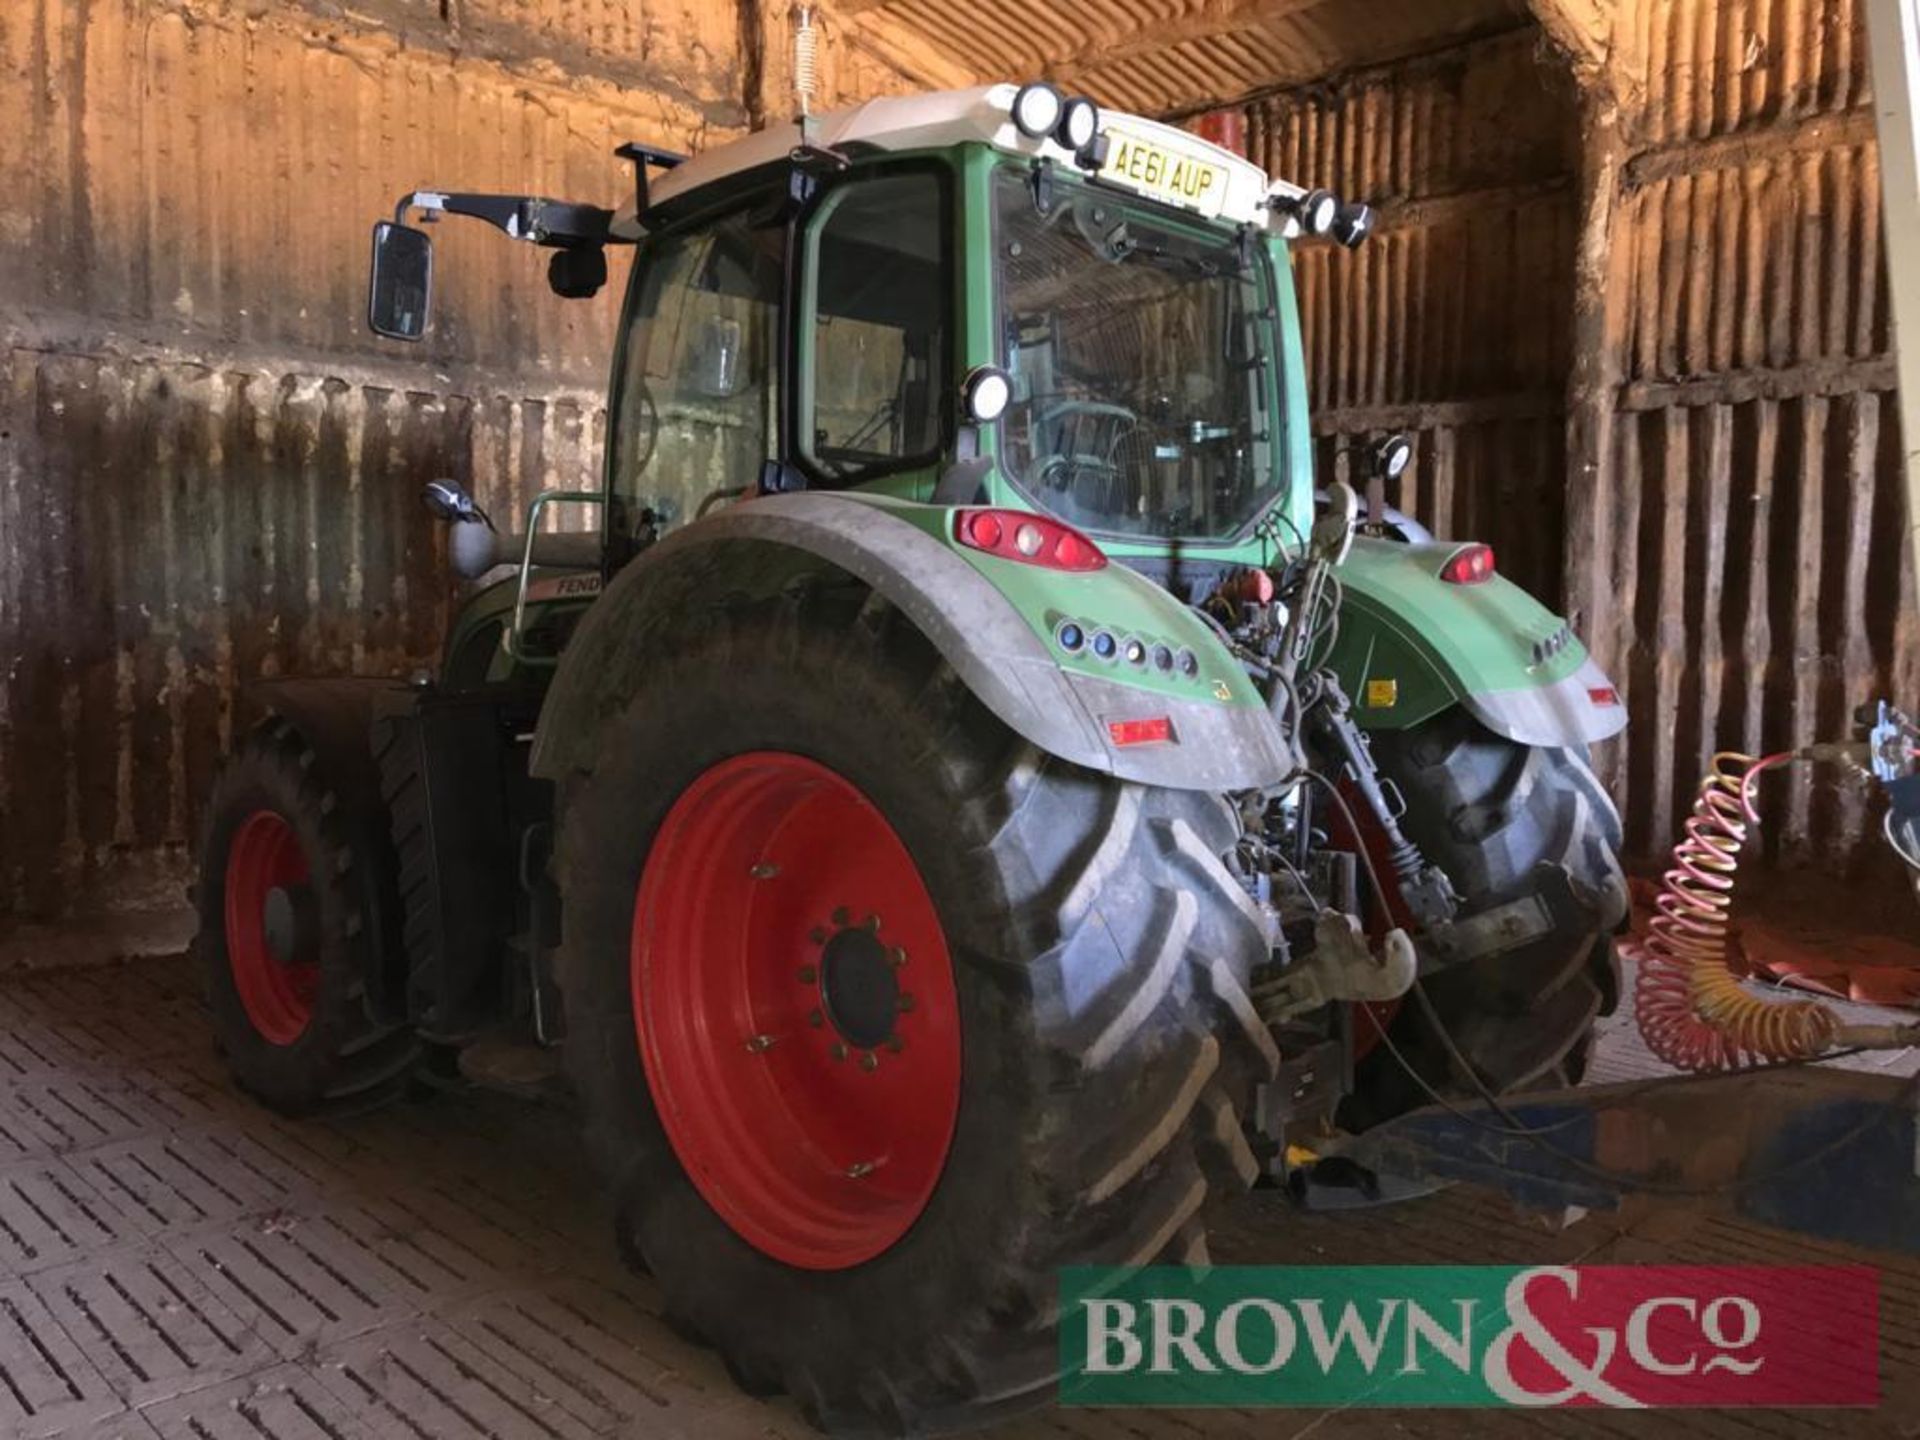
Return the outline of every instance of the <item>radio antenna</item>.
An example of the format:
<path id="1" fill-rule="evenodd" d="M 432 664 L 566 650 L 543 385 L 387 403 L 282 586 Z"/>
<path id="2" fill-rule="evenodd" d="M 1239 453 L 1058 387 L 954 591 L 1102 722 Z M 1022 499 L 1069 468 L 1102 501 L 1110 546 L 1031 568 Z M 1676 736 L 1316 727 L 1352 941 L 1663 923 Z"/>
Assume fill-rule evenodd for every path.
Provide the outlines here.
<path id="1" fill-rule="evenodd" d="M 794 32 L 793 36 L 794 52 L 793 86 L 798 119 L 805 130 L 805 121 L 810 117 L 818 83 L 818 36 L 813 6 L 802 2 L 794 7 L 793 13 Z"/>

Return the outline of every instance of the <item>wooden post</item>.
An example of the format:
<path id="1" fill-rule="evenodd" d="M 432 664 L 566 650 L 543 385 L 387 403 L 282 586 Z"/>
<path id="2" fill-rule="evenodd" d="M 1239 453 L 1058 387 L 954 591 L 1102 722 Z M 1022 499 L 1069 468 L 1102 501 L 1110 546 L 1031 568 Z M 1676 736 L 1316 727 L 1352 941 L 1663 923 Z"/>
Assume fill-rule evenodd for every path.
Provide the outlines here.
<path id="1" fill-rule="evenodd" d="M 1618 481 L 1613 464 L 1613 438 L 1623 359 L 1622 259 L 1613 246 L 1625 154 L 1618 116 L 1610 97 L 1585 93 L 1582 102 L 1579 227 L 1576 243 L 1571 334 L 1572 354 L 1566 397 L 1567 486 L 1563 556 L 1564 608 L 1575 629 L 1607 667 L 1617 666 L 1621 600 L 1612 589 Z"/>
<path id="2" fill-rule="evenodd" d="M 1626 249 L 1613 244 L 1627 152 L 1624 117 L 1640 87 L 1615 54 L 1620 28 L 1619 0 L 1528 0 L 1549 45 L 1564 58 L 1580 94 L 1579 215 L 1571 324 L 1572 355 L 1566 395 L 1567 486 L 1563 551 L 1564 610 L 1604 667 L 1617 668 L 1623 604 L 1613 587 L 1619 482 L 1613 467 L 1614 428 L 1623 367 Z"/>
<path id="3" fill-rule="evenodd" d="M 1886 251 L 1894 325 L 1907 516 L 1915 576 L 1920 578 L 1920 95 L 1920 5 L 1914 0 L 1869 0 L 1866 5 L 1876 114 L 1878 121 Z M 1902 696 L 1897 699 L 1911 705 L 1916 697 Z"/>

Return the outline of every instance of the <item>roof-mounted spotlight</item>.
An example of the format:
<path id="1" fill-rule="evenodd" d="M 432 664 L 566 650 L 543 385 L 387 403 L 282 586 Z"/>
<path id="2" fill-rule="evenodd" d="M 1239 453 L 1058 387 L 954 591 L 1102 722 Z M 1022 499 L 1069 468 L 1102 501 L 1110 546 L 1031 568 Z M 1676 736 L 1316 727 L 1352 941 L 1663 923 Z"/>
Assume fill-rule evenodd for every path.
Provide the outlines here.
<path id="1" fill-rule="evenodd" d="M 1339 207 L 1332 224 L 1330 233 L 1339 244 L 1351 250 L 1356 249 L 1371 235 L 1376 223 L 1376 215 L 1372 207 L 1360 202 L 1352 202 Z"/>
<path id="2" fill-rule="evenodd" d="M 1018 130 L 1028 138 L 1039 139 L 1051 134 L 1061 125 L 1064 100 L 1053 86 L 1035 81 L 1021 87 L 1012 101 L 1011 116 Z"/>
<path id="3" fill-rule="evenodd" d="M 1331 190 L 1314 188 L 1295 202 L 1294 213 L 1305 233 L 1317 237 L 1324 237 L 1332 232 L 1340 207 L 1339 199 Z"/>
<path id="4" fill-rule="evenodd" d="M 1054 134 L 1057 142 L 1076 155 L 1091 146 L 1097 133 L 1099 118 L 1097 106 L 1087 97 L 1075 97 L 1065 102 Z"/>

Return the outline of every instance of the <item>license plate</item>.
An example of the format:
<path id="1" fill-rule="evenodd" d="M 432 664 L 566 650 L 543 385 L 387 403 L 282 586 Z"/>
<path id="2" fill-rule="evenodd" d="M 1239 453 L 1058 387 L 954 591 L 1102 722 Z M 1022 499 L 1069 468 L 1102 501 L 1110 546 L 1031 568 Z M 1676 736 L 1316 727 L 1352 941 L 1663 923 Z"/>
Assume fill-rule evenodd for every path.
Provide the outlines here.
<path id="1" fill-rule="evenodd" d="M 1228 175 L 1223 165 L 1155 139 L 1148 139 L 1118 127 L 1108 127 L 1109 149 L 1099 177 L 1156 199 L 1209 216 L 1219 215 L 1225 203 Z"/>

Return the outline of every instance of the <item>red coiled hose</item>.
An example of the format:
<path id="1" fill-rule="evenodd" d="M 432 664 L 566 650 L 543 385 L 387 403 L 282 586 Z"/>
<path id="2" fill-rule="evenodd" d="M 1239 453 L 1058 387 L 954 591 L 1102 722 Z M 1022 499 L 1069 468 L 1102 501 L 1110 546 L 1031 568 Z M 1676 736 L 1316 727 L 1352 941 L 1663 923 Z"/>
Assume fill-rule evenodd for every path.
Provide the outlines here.
<path id="1" fill-rule="evenodd" d="M 1750 993 L 1727 964 L 1728 916 L 1741 849 L 1759 818 L 1750 793 L 1760 775 L 1795 758 L 1787 752 L 1760 758 L 1724 751 L 1715 755 L 1665 875 L 1647 937 L 1637 946 L 1636 1019 L 1649 1049 L 1672 1066 L 1691 1071 L 1723 1070 L 1757 1062 L 1815 1058 L 1835 1045 L 1840 1023 L 1827 1007 L 1810 1001 L 1773 1002 Z"/>

